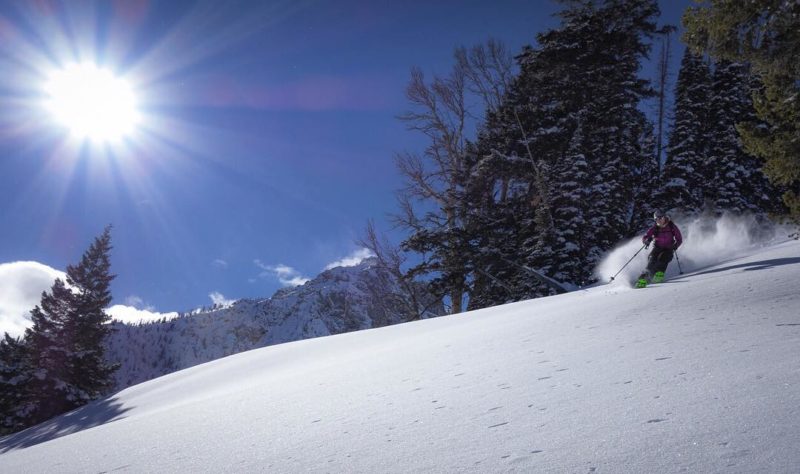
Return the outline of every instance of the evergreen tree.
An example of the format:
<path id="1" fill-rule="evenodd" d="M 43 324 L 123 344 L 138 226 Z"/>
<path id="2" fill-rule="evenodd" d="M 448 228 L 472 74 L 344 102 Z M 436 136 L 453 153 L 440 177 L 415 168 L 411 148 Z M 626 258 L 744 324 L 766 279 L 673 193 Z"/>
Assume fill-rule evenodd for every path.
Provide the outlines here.
<path id="1" fill-rule="evenodd" d="M 27 426 L 28 410 L 27 400 L 30 383 L 33 373 L 23 341 L 13 338 L 6 333 L 0 343 L 0 436 L 17 431 Z"/>
<path id="2" fill-rule="evenodd" d="M 549 294 L 548 290 L 511 262 L 532 265 L 532 258 L 541 259 L 548 250 L 544 231 L 550 223 L 545 163 L 533 154 L 527 145 L 531 139 L 520 120 L 519 84 L 515 84 L 498 110 L 487 115 L 487 123 L 479 135 L 474 164 L 469 183 L 470 235 L 474 241 L 472 260 L 475 272 L 471 296 L 470 308 L 478 308 Z M 532 256 L 531 249 L 539 253 Z"/>
<path id="3" fill-rule="evenodd" d="M 784 196 L 785 203 L 796 220 L 800 222 L 800 132 L 800 31 L 800 2 L 784 0 L 752 0 L 745 2 L 714 0 L 704 6 L 690 9 L 683 18 L 686 29 L 684 38 L 692 47 L 709 52 L 715 58 L 749 63 L 763 86 L 755 89 L 754 100 L 757 121 L 749 121 L 738 124 L 743 144 L 747 151 L 764 160 L 764 171 L 774 184 L 788 188 Z"/>
<path id="4" fill-rule="evenodd" d="M 509 266 L 503 259 L 517 258 L 515 236 L 510 230 L 517 227 L 514 207 L 517 202 L 514 198 L 515 188 L 509 180 L 508 162 L 501 156 L 491 150 L 480 148 L 490 143 L 486 138 L 486 130 L 482 132 L 475 150 L 469 156 L 474 163 L 468 184 L 466 197 L 469 209 L 467 229 L 471 244 L 468 257 L 473 275 L 470 291 L 469 310 L 482 308 L 513 301 L 514 295 L 512 288 L 517 277 L 517 271 Z"/>
<path id="5" fill-rule="evenodd" d="M 749 90 L 742 88 L 749 85 L 745 78 L 746 73 L 744 64 L 724 61 L 717 63 L 713 76 L 711 105 L 712 117 L 711 146 L 708 165 L 713 171 L 712 178 L 707 188 L 708 198 L 714 212 L 718 215 L 726 211 L 740 213 L 752 210 L 747 198 L 745 188 L 753 170 L 748 164 L 749 160 L 742 148 L 736 126 L 747 114 Z"/>
<path id="6" fill-rule="evenodd" d="M 699 214 L 704 203 L 704 190 L 711 171 L 705 164 L 710 149 L 710 118 L 708 113 L 711 96 L 711 74 L 708 65 L 701 57 L 687 48 L 682 59 L 675 91 L 675 114 L 666 152 L 667 157 L 661 182 L 663 187 L 658 194 L 657 201 L 662 210 L 687 214 Z"/>
<path id="7" fill-rule="evenodd" d="M 527 169 L 527 181 L 533 189 L 529 215 L 549 215 L 551 224 L 519 230 L 534 232 L 523 240 L 522 257 L 531 266 L 548 269 L 548 273 L 568 282 L 580 284 L 591 282 L 591 269 L 619 239 L 630 234 L 640 212 L 634 208 L 634 199 L 641 195 L 643 186 L 652 179 L 654 156 L 642 133 L 649 125 L 637 106 L 642 99 L 653 94 L 648 82 L 637 77 L 641 59 L 647 55 L 650 46 L 644 41 L 656 32 L 654 18 L 658 13 L 656 2 L 649 0 L 608 0 L 603 2 L 571 2 L 560 15 L 563 20 L 560 28 L 538 35 L 538 49 L 526 48 L 519 57 L 521 73 L 511 90 L 506 108 L 519 112 L 521 130 L 531 131 L 522 141 L 539 165 Z M 590 240 L 584 237 L 586 228 L 592 229 Z M 519 150 L 510 149 L 508 156 L 520 155 Z"/>
<path id="8" fill-rule="evenodd" d="M 26 330 L 25 341 L 32 367 L 36 367 L 27 402 L 32 405 L 30 424 L 36 424 L 78 406 L 69 400 L 70 392 L 68 373 L 68 362 L 69 340 L 73 335 L 67 332 L 68 322 L 73 304 L 73 294 L 62 279 L 57 279 L 49 292 L 43 292 L 40 304 L 31 311 L 32 326 Z"/>
<path id="9" fill-rule="evenodd" d="M 110 316 L 103 310 L 111 304 L 110 283 L 116 277 L 110 273 L 110 264 L 109 255 L 111 248 L 110 226 L 93 243 L 76 266 L 67 266 L 67 281 L 74 289 L 74 315 L 70 322 L 74 337 L 72 341 L 70 364 L 70 379 L 75 390 L 73 395 L 81 405 L 97 398 L 113 385 L 113 373 L 118 367 L 106 362 L 104 341 L 111 331 Z"/>
<path id="10" fill-rule="evenodd" d="M 640 155 L 634 166 L 633 172 L 634 178 L 634 189 L 633 208 L 630 226 L 629 234 L 637 234 L 651 225 L 653 209 L 661 205 L 657 200 L 657 195 L 660 183 L 659 169 L 660 167 L 657 141 L 658 137 L 654 132 L 654 125 L 642 115 L 638 129 L 640 135 L 639 142 L 639 149 Z"/>
<path id="11" fill-rule="evenodd" d="M 747 145 L 746 130 L 748 126 L 741 124 L 750 124 L 749 126 L 756 126 L 760 129 L 767 129 L 771 126 L 758 117 L 757 104 L 753 102 L 753 97 L 758 97 L 765 87 L 760 78 L 752 73 L 752 68 L 748 68 L 750 73 L 743 79 L 742 90 L 747 112 L 741 122 L 737 124 L 741 145 L 745 153 L 743 160 L 751 172 L 745 186 L 751 207 L 756 213 L 766 215 L 786 215 L 789 211 L 781 197 L 788 187 L 778 185 L 776 180 L 771 180 L 768 175 L 764 160 Z M 749 85 L 745 85 L 744 81 L 749 81 Z"/>
<path id="12" fill-rule="evenodd" d="M 632 229 L 638 181 L 649 181 L 636 174 L 650 168 L 654 159 L 650 150 L 642 149 L 643 127 L 650 128 L 638 105 L 642 100 L 656 95 L 648 81 L 638 77 L 641 60 L 649 55 L 650 43 L 646 41 L 658 32 L 655 20 L 659 13 L 657 2 L 645 0 L 607 1 L 596 13 L 597 29 L 601 35 L 596 43 L 593 61 L 597 61 L 590 78 L 594 86 L 590 120 L 592 136 L 588 138 L 587 156 L 594 171 L 591 201 L 593 205 L 593 225 L 600 230 L 588 257 L 591 268 L 600 261 L 606 251 L 639 229 Z"/>
<path id="13" fill-rule="evenodd" d="M 49 293 L 43 293 L 41 303 L 31 313 L 32 326 L 25 331 L 25 346 L 30 365 L 35 368 L 26 402 L 30 407 L 29 424 L 35 424 L 83 405 L 99 396 L 113 384 L 112 374 L 117 367 L 106 363 L 104 340 L 110 330 L 110 318 L 103 310 L 111 301 L 109 286 L 114 276 L 109 273 L 110 228 L 106 228 L 85 253 L 77 266 L 68 266 L 66 282 L 60 279 L 56 280 Z"/>
<path id="14" fill-rule="evenodd" d="M 778 191 L 766 179 L 761 169 L 761 164 L 759 159 L 747 152 L 740 138 L 737 123 L 757 123 L 752 100 L 752 88 L 758 81 L 752 78 L 747 65 L 723 60 L 718 63 L 714 73 L 713 92 L 711 103 L 712 116 L 711 145 L 709 164 L 713 172 L 708 175 L 714 177 L 707 190 L 712 202 L 712 209 L 718 214 L 723 212 L 748 213 L 760 215 L 779 210 Z"/>
<path id="15" fill-rule="evenodd" d="M 584 127 L 587 123 L 588 81 L 586 77 L 587 65 L 591 52 L 586 50 L 587 37 L 581 35 L 580 22 L 569 19 L 570 12 L 564 12 L 564 28 L 537 35 L 538 48 L 526 47 L 518 57 L 521 73 L 511 89 L 502 117 L 509 147 L 502 142 L 492 146 L 512 165 L 512 182 L 518 183 L 516 228 L 508 230 L 516 236 L 510 240 L 523 243 L 509 259 L 541 269 L 554 278 L 572 282 L 580 278 L 585 260 L 587 242 L 579 235 L 586 224 L 591 176 L 586 155 Z M 517 298 L 546 295 L 548 291 L 527 275 L 521 274 Z M 586 16 L 591 13 L 591 7 L 585 7 Z"/>
<path id="16" fill-rule="evenodd" d="M 577 126 L 563 160 L 556 161 L 551 168 L 551 200 L 553 221 L 559 226 L 554 232 L 553 254 L 550 259 L 540 259 L 541 270 L 559 281 L 576 282 L 585 272 L 583 266 L 586 259 L 586 249 L 584 232 L 585 222 L 592 217 L 588 214 L 590 195 L 588 183 L 590 179 L 589 165 L 585 153 L 586 146 L 584 128 L 586 124 L 586 113 L 578 113 Z"/>
<path id="17" fill-rule="evenodd" d="M 591 269 L 617 241 L 639 227 L 645 211 L 633 202 L 651 192 L 658 168 L 651 124 L 637 108 L 639 101 L 653 93 L 647 81 L 637 78 L 641 58 L 650 50 L 644 40 L 657 31 L 653 19 L 659 11 L 652 0 L 609 0 L 601 2 L 571 1 L 561 13 L 562 25 L 556 29 L 537 35 L 538 48 L 526 47 L 517 58 L 521 70 L 495 113 L 489 114 L 484 132 L 479 136 L 471 205 L 476 223 L 480 267 L 492 275 L 476 274 L 472 294 L 477 307 L 550 294 L 554 291 L 506 261 L 525 264 L 566 283 L 584 284 L 592 281 Z"/>

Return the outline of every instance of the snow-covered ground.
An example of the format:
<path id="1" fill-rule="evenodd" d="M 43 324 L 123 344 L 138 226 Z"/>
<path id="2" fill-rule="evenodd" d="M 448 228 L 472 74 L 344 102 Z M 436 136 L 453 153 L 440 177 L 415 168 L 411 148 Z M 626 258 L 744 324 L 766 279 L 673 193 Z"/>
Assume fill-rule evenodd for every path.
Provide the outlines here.
<path id="1" fill-rule="evenodd" d="M 0 441 L 0 472 L 459 472 L 655 472 L 796 473 L 800 467 L 800 242 L 791 241 L 749 251 L 747 255 L 702 268 L 686 249 L 685 274 L 643 290 L 630 289 L 625 282 L 443 318 L 285 344 L 238 354 L 137 385 L 99 402 Z"/>

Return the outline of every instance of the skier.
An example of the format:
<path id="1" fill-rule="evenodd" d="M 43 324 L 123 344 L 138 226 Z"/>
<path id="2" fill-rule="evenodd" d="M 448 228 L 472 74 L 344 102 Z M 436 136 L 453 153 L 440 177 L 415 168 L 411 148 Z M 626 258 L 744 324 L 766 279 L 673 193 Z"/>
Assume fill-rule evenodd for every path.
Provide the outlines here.
<path id="1" fill-rule="evenodd" d="M 650 243 L 654 241 L 654 247 L 648 258 L 648 264 L 645 270 L 639 278 L 636 287 L 641 288 L 646 287 L 649 282 L 659 283 L 663 281 L 666 269 L 669 263 L 673 258 L 674 253 L 682 243 L 682 236 L 680 231 L 676 225 L 671 221 L 668 215 L 661 211 L 657 210 L 653 214 L 656 224 L 647 231 L 642 240 L 646 248 L 649 247 Z"/>

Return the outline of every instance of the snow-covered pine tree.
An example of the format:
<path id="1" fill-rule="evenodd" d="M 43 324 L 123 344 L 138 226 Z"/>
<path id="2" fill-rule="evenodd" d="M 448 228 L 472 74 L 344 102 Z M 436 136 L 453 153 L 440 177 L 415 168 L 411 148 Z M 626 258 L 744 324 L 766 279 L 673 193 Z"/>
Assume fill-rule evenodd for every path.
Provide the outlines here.
<path id="1" fill-rule="evenodd" d="M 660 182 L 657 140 L 657 136 L 654 132 L 654 125 L 642 115 L 639 130 L 640 135 L 639 144 L 640 156 L 633 168 L 634 184 L 634 195 L 629 234 L 637 234 L 652 225 L 652 213 L 657 204 L 655 198 Z"/>
<path id="2" fill-rule="evenodd" d="M 650 157 L 646 166 L 642 164 L 643 149 L 642 132 L 647 120 L 637 108 L 639 101 L 653 93 L 648 82 L 637 77 L 641 59 L 647 55 L 650 47 L 645 40 L 656 32 L 657 4 L 650 0 L 609 0 L 602 2 L 571 2 L 560 14 L 563 23 L 560 27 L 537 36 L 538 48 L 526 48 L 519 57 L 521 74 L 513 89 L 519 102 L 512 105 L 519 109 L 523 128 L 531 130 L 526 143 L 548 175 L 546 180 L 552 218 L 552 255 L 541 259 L 532 243 L 539 243 L 540 239 L 526 239 L 523 251 L 533 266 L 548 268 L 550 274 L 575 284 L 588 283 L 591 279 L 591 270 L 606 251 L 631 232 L 635 214 L 633 202 L 638 192 L 637 183 L 643 170 L 652 168 Z M 585 229 L 591 229 L 592 238 L 587 239 Z"/>
<path id="3" fill-rule="evenodd" d="M 722 60 L 717 65 L 714 73 L 713 92 L 711 107 L 713 114 L 711 137 L 712 141 L 708 165 L 713 169 L 713 180 L 707 190 L 715 213 L 720 214 L 724 212 L 763 214 L 778 210 L 778 191 L 769 183 L 761 170 L 762 161 L 744 150 L 737 124 L 742 123 L 753 123 L 757 121 L 752 99 L 754 81 L 746 64 Z"/>
<path id="4" fill-rule="evenodd" d="M 537 266 L 549 251 L 550 242 L 546 240 L 544 229 L 552 227 L 548 202 L 546 162 L 537 151 L 529 149 L 529 144 L 537 140 L 532 136 L 540 130 L 534 127 L 528 128 L 523 123 L 533 123 L 519 117 L 530 113 L 528 93 L 518 77 L 508 91 L 501 106 L 495 113 L 487 114 L 487 122 L 479 136 L 477 147 L 477 160 L 471 180 L 470 193 L 472 214 L 475 218 L 470 235 L 475 238 L 475 244 L 480 256 L 474 262 L 476 269 L 474 287 L 475 308 L 549 294 L 549 290 L 517 265 L 522 264 Z M 482 271 L 492 275 L 482 275 Z"/>
<path id="5" fill-rule="evenodd" d="M 26 403 L 32 408 L 28 411 L 30 415 L 27 421 L 29 426 L 43 421 L 77 407 L 71 398 L 68 363 L 69 346 L 68 342 L 72 334 L 68 333 L 69 323 L 73 306 L 73 294 L 63 280 L 57 278 L 49 292 L 43 292 L 40 304 L 31 311 L 32 326 L 26 329 L 24 340 L 31 366 L 35 368 Z"/>
<path id="6" fill-rule="evenodd" d="M 70 320 L 70 326 L 74 332 L 69 362 L 70 378 L 76 400 L 81 405 L 97 398 L 113 386 L 113 373 L 118 366 L 110 363 L 106 360 L 104 342 L 111 330 L 110 317 L 104 310 L 111 302 L 110 282 L 116 277 L 110 271 L 109 255 L 111 248 L 110 227 L 107 227 L 101 236 L 97 237 L 90 247 L 84 254 L 79 264 L 67 267 L 67 282 L 74 290 L 74 311 Z"/>
<path id="7" fill-rule="evenodd" d="M 659 14 L 655 0 L 607 0 L 600 2 L 567 2 L 559 28 L 537 35 L 538 48 L 526 47 L 517 58 L 521 71 L 508 90 L 500 106 L 490 115 L 478 141 L 476 158 L 465 167 L 463 190 L 469 204 L 462 242 L 470 242 L 470 264 L 474 266 L 471 295 L 479 306 L 546 294 L 551 291 L 518 269 L 512 270 L 502 262 L 508 260 L 529 265 L 571 283 L 590 283 L 591 269 L 619 239 L 637 230 L 645 210 L 633 202 L 645 195 L 657 165 L 651 141 L 644 137 L 652 127 L 638 108 L 639 101 L 653 93 L 648 81 L 638 78 L 639 63 L 649 52 L 648 38 L 657 32 L 654 18 Z M 478 269 L 492 275 L 480 275 Z M 584 230 L 591 229 L 591 239 Z"/>
<path id="8" fill-rule="evenodd" d="M 704 203 L 704 188 L 711 177 L 705 163 L 710 150 L 710 118 L 708 113 L 711 96 L 711 74 L 708 64 L 698 55 L 686 48 L 682 59 L 675 91 L 675 113 L 666 151 L 667 156 L 661 181 L 662 185 L 655 200 L 660 208 L 673 213 L 679 212 L 688 215 L 699 215 Z"/>
<path id="9" fill-rule="evenodd" d="M 583 272 L 584 258 L 574 258 L 585 253 L 579 230 L 584 228 L 587 202 L 573 193 L 583 194 L 588 188 L 588 172 L 572 159 L 585 162 L 582 149 L 575 144 L 582 142 L 582 136 L 573 140 L 573 135 L 579 126 L 578 113 L 586 100 L 586 82 L 583 76 L 586 59 L 577 28 L 564 27 L 537 35 L 538 48 L 526 47 L 517 58 L 521 72 L 512 86 L 498 118 L 505 133 L 491 138 L 495 139 L 489 147 L 510 166 L 514 205 L 506 207 L 515 211 L 515 219 L 504 219 L 515 226 L 506 231 L 509 241 L 520 244 L 509 259 L 542 270 L 550 276 L 572 282 Z M 527 274 L 519 272 L 515 284 L 515 299 L 550 294 L 549 290 Z"/>
<path id="10" fill-rule="evenodd" d="M 747 166 L 752 170 L 746 186 L 746 193 L 750 198 L 750 202 L 756 214 L 772 215 L 776 216 L 788 214 L 789 210 L 781 197 L 786 191 L 786 187 L 778 185 L 769 178 L 765 171 L 766 162 L 763 157 L 756 154 L 746 145 L 748 129 L 758 128 L 763 131 L 769 129 L 769 125 L 759 118 L 754 102 L 754 97 L 760 97 L 765 87 L 759 75 L 754 75 L 751 67 L 747 79 L 750 87 L 742 87 L 749 93 L 745 99 L 747 104 L 747 113 L 743 121 L 736 125 L 740 136 L 746 156 Z"/>
<path id="11" fill-rule="evenodd" d="M 27 414 L 25 401 L 27 397 L 29 386 L 33 373 L 25 346 L 20 339 L 11 337 L 7 332 L 0 340 L 0 436 L 12 433 L 26 427 Z"/>
<path id="12" fill-rule="evenodd" d="M 658 30 L 655 21 L 659 13 L 657 2 L 649 0 L 617 0 L 605 2 L 591 18 L 596 34 L 588 40 L 588 47 L 594 50 L 589 78 L 594 87 L 590 113 L 586 155 L 593 170 L 591 191 L 592 215 L 590 225 L 597 230 L 595 244 L 587 256 L 592 267 L 599 262 L 605 252 L 622 239 L 631 235 L 638 178 L 637 174 L 642 168 L 642 128 L 647 121 L 638 106 L 642 99 L 656 95 L 649 82 L 637 76 L 642 59 L 646 58 L 651 48 L 649 41 Z"/>
<path id="13" fill-rule="evenodd" d="M 586 148 L 584 128 L 586 124 L 586 112 L 577 114 L 577 127 L 571 138 L 571 142 L 563 159 L 555 162 L 550 173 L 552 214 L 554 222 L 558 223 L 558 228 L 554 228 L 555 240 L 552 253 L 557 259 L 551 257 L 550 261 L 544 261 L 541 269 L 556 280 L 566 282 L 578 282 L 586 276 L 585 263 L 587 259 L 585 239 L 586 222 L 592 217 L 586 213 L 590 206 L 589 184 L 590 180 L 589 165 L 584 152 Z"/>
<path id="14" fill-rule="evenodd" d="M 85 404 L 99 396 L 113 384 L 112 376 L 116 366 L 106 363 L 104 339 L 110 330 L 108 323 L 110 318 L 103 310 L 111 301 L 109 286 L 114 276 L 109 273 L 110 228 L 106 228 L 85 253 L 77 266 L 68 266 L 66 282 L 57 278 L 49 293 L 43 293 L 40 305 L 31 311 L 32 326 L 26 330 L 24 341 L 30 362 L 34 370 L 25 404 L 30 407 L 28 423 L 35 424 Z"/>
<path id="15" fill-rule="evenodd" d="M 533 161 L 525 146 L 525 135 L 517 118 L 518 90 L 508 89 L 498 101 L 500 106 L 487 111 L 485 123 L 480 126 L 477 142 L 469 147 L 467 157 L 469 173 L 465 186 L 468 212 L 466 231 L 470 243 L 468 259 L 471 272 L 469 309 L 476 309 L 546 294 L 517 264 L 526 264 L 525 239 L 537 240 L 539 234 L 537 230 L 547 220 L 541 211 L 545 209 L 537 183 L 536 171 L 542 164 L 540 160 Z"/>
<path id="16" fill-rule="evenodd" d="M 591 268 L 620 237 L 629 234 L 643 212 L 632 204 L 651 180 L 656 165 L 651 142 L 643 137 L 650 125 L 637 107 L 639 100 L 652 93 L 648 83 L 638 78 L 639 61 L 650 50 L 644 39 L 656 31 L 653 19 L 658 13 L 657 4 L 650 0 L 608 0 L 601 2 L 569 2 L 562 14 L 562 26 L 537 35 L 538 48 L 526 47 L 517 58 L 521 71 L 512 84 L 496 114 L 490 115 L 484 132 L 478 141 L 480 160 L 475 169 L 488 178 L 476 210 L 480 208 L 480 247 L 500 252 L 502 259 L 487 259 L 487 265 L 508 284 L 506 289 L 489 277 L 476 277 L 475 296 L 481 304 L 507 298 L 511 287 L 514 300 L 548 294 L 552 291 L 518 269 L 503 268 L 502 260 L 510 260 L 543 270 L 548 275 L 567 282 L 579 284 L 591 281 Z"/>
<path id="17" fill-rule="evenodd" d="M 764 160 L 763 169 L 775 185 L 784 187 L 783 200 L 796 222 L 800 224 L 800 142 L 797 138 L 800 134 L 800 62 L 797 55 L 800 42 L 800 2 L 788 0 L 753 0 L 745 2 L 722 1 L 708 2 L 703 6 L 689 9 L 683 19 L 686 30 L 684 38 L 691 47 L 708 52 L 712 57 L 749 63 L 762 84 L 755 91 L 755 110 L 759 121 L 740 123 L 739 128 L 744 146 L 748 151 Z"/>
<path id="18" fill-rule="evenodd" d="M 515 241 L 516 235 L 513 231 L 517 226 L 516 221 L 518 214 L 515 209 L 519 201 L 516 197 L 517 188 L 510 180 L 510 170 L 515 164 L 486 146 L 492 141 L 486 138 L 491 135 L 498 141 L 498 135 L 504 133 L 501 129 L 492 129 L 496 122 L 490 113 L 487 127 L 479 133 L 478 142 L 468 155 L 472 163 L 469 168 L 473 170 L 469 177 L 466 196 L 469 208 L 467 230 L 470 240 L 468 260 L 472 271 L 469 305 L 469 310 L 492 306 L 515 300 L 516 292 L 513 288 L 518 278 L 518 269 L 512 267 L 503 260 L 517 258 L 518 245 Z"/>
<path id="19" fill-rule="evenodd" d="M 714 172 L 707 188 L 708 200 L 715 214 L 719 215 L 726 211 L 737 213 L 742 213 L 750 209 L 750 205 L 744 193 L 744 187 L 751 171 L 744 163 L 744 155 L 736 128 L 736 124 L 745 113 L 741 90 L 744 65 L 727 61 L 721 61 L 716 65 L 713 76 L 711 108 L 713 114 L 711 136 L 711 148 L 708 160 L 708 166 Z"/>

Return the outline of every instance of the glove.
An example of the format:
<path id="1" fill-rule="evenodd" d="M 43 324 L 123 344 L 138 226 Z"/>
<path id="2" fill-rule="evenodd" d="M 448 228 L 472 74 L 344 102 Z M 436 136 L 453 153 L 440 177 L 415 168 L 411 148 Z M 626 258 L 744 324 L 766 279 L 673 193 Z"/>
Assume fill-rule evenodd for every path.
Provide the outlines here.
<path id="1" fill-rule="evenodd" d="M 650 243 L 651 245 L 652 239 L 643 239 L 643 242 L 645 246 L 645 248 L 649 248 Z"/>
<path id="2" fill-rule="evenodd" d="M 676 244 L 672 247 L 673 252 L 678 250 L 676 249 L 678 249 L 680 245 Z"/>

